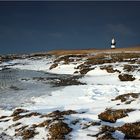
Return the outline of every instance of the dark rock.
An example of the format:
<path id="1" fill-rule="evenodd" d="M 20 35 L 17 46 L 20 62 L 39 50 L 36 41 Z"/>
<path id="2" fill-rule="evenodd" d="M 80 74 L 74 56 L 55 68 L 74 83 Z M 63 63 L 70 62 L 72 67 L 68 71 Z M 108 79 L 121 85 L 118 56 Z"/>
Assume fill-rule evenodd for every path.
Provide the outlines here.
<path id="1" fill-rule="evenodd" d="M 52 121 L 50 120 L 45 120 L 44 122 L 40 123 L 37 125 L 35 126 L 38 127 L 48 127 L 49 125 Z"/>
<path id="2" fill-rule="evenodd" d="M 20 109 L 16 109 L 11 116 L 15 116 L 20 114 L 21 113 L 25 113 L 29 111 L 22 109 L 18 108 Z"/>
<path id="3" fill-rule="evenodd" d="M 0 119 L 4 119 L 8 117 L 9 116 L 1 116 Z"/>
<path id="4" fill-rule="evenodd" d="M 19 109 L 18 111 L 16 110 L 16 111 L 14 111 L 14 113 L 13 113 L 14 115 L 11 116 L 13 117 L 13 121 L 17 121 L 18 120 L 26 117 L 26 118 L 32 117 L 32 116 L 38 116 L 38 115 L 41 115 L 40 113 L 37 113 L 37 112 L 32 112 L 24 115 L 20 115 L 20 113 L 18 111 L 23 111 Z M 27 110 L 24 111 L 28 112 Z M 22 113 L 25 113 L 25 112 L 22 112 Z M 17 111 L 17 112 L 16 111 Z"/>
<path id="5" fill-rule="evenodd" d="M 60 79 L 56 81 L 52 81 L 52 84 L 56 87 L 64 86 L 75 85 L 84 85 L 86 84 L 79 81 L 77 80 L 81 77 L 77 76 L 70 76 L 68 77 L 58 78 Z"/>
<path id="6" fill-rule="evenodd" d="M 96 68 L 82 68 L 81 70 L 80 68 L 80 72 L 79 70 L 80 74 L 86 74 L 90 71 Z"/>
<path id="7" fill-rule="evenodd" d="M 104 124 L 101 128 L 101 131 L 102 133 L 107 132 L 115 132 L 116 129 L 113 127 L 105 125 Z"/>
<path id="8" fill-rule="evenodd" d="M 118 130 L 123 132 L 125 135 L 125 139 L 140 139 L 140 122 L 135 122 L 137 123 L 127 123 L 122 126 L 119 128 L 118 129 Z"/>
<path id="9" fill-rule="evenodd" d="M 12 125 L 13 127 L 23 124 L 19 122 Z"/>
<path id="10" fill-rule="evenodd" d="M 135 110 L 131 109 L 118 109 L 120 110 L 107 109 L 107 110 L 98 115 L 99 119 L 101 119 L 101 120 L 113 123 L 115 123 L 117 119 L 118 119 L 128 116 L 128 114 L 126 114 L 130 112 Z"/>
<path id="11" fill-rule="evenodd" d="M 10 119 L 6 119 L 4 120 L 0 120 L 0 122 L 6 122 L 10 121 Z"/>
<path id="12" fill-rule="evenodd" d="M 97 139 L 102 140 L 110 139 L 114 139 L 114 137 L 112 135 L 113 131 L 114 133 L 116 129 L 114 127 L 106 126 L 101 126 L 100 131 L 99 133 L 93 135 L 89 134 L 87 135 L 93 137 L 97 137 Z"/>
<path id="13" fill-rule="evenodd" d="M 115 140 L 115 139 L 112 135 L 111 133 L 107 132 L 105 133 L 101 136 L 96 139 L 98 140 Z"/>
<path id="14" fill-rule="evenodd" d="M 59 64 L 55 63 L 51 65 L 49 69 L 51 70 L 52 69 L 56 68 L 58 65 Z"/>
<path id="15" fill-rule="evenodd" d="M 60 118 L 64 116 L 65 115 L 76 114 L 77 112 L 72 110 L 62 111 L 57 110 L 55 111 L 54 111 L 46 115 L 42 115 L 42 117 L 47 117 Z"/>
<path id="16" fill-rule="evenodd" d="M 116 69 L 114 71 L 113 66 L 109 65 L 108 66 L 104 66 L 99 69 L 105 70 L 109 73 L 113 73 L 117 72 L 122 73 L 120 71 Z"/>
<path id="17" fill-rule="evenodd" d="M 24 115 L 21 116 L 28 118 L 29 117 L 42 115 L 41 114 L 36 112 L 32 112 Z"/>
<path id="18" fill-rule="evenodd" d="M 139 97 L 139 94 L 137 93 L 127 93 L 129 94 L 125 94 L 117 96 L 114 100 L 113 98 L 112 101 L 121 100 L 121 102 L 125 102 L 131 98 L 131 101 L 133 101 L 132 97 L 133 98 L 135 99 Z"/>
<path id="19" fill-rule="evenodd" d="M 124 65 L 124 68 L 123 69 L 128 72 L 133 72 L 137 67 L 138 69 L 138 66 L 130 65 Z"/>
<path id="20" fill-rule="evenodd" d="M 134 75 L 125 74 L 121 74 L 118 76 L 121 81 L 134 81 L 135 79 L 136 78 L 132 76 Z"/>
<path id="21" fill-rule="evenodd" d="M 31 129 L 26 129 L 20 133 L 19 136 L 22 136 L 23 140 L 27 140 L 34 137 L 34 136 L 39 133 L 34 132 L 36 131 Z"/>
<path id="22" fill-rule="evenodd" d="M 69 127 L 68 124 L 65 123 L 61 121 L 58 121 L 54 123 L 49 127 L 49 132 L 50 136 L 49 140 L 61 139 L 65 139 L 65 135 L 69 134 L 72 130 L 73 129 Z"/>
<path id="23" fill-rule="evenodd" d="M 21 132 L 27 128 L 28 126 L 29 125 L 24 125 L 26 126 L 23 126 L 19 128 L 15 129 L 16 134 L 14 134 L 18 136 L 22 133 L 19 132 Z"/>
<path id="24" fill-rule="evenodd" d="M 73 110 L 66 110 L 68 111 L 64 111 L 60 112 L 63 114 L 61 115 L 66 115 L 77 114 L 77 112 Z"/>
<path id="25" fill-rule="evenodd" d="M 21 89 L 15 86 L 10 86 L 11 89 L 15 90 L 19 90 Z"/>
<path id="26" fill-rule="evenodd" d="M 83 125 L 85 126 L 81 129 L 86 129 L 91 126 L 98 126 L 102 124 L 99 122 L 90 122 L 90 123 Z"/>
<path id="27" fill-rule="evenodd" d="M 76 71 L 75 70 L 74 74 L 78 74 L 80 72 Z"/>
<path id="28" fill-rule="evenodd" d="M 23 118 L 23 116 L 19 115 L 13 116 L 13 120 L 12 118 L 13 121 L 17 121 Z"/>
<path id="29" fill-rule="evenodd" d="M 65 62 L 62 64 L 70 64 L 68 63 L 73 62 L 81 60 L 82 58 L 88 56 L 86 55 L 67 55 L 59 57 L 53 62 L 56 63 Z"/>
<path id="30" fill-rule="evenodd" d="M 76 119 L 72 121 L 71 120 L 71 124 L 76 125 L 78 122 L 79 124 L 80 119 Z"/>

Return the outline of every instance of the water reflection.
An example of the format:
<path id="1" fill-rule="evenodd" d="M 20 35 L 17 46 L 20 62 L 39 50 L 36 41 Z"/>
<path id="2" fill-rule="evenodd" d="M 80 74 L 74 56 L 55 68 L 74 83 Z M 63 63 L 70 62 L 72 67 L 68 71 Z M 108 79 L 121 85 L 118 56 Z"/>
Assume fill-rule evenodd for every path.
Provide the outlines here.
<path id="1" fill-rule="evenodd" d="M 43 95 L 50 95 L 52 91 L 57 90 L 57 88 L 52 88 L 50 84 L 49 83 L 45 83 L 45 84 L 39 81 L 38 82 L 33 80 L 33 77 L 48 77 L 52 76 L 51 74 L 47 74 L 43 72 L 40 72 L 28 70 L 9 69 L 5 69 L 1 71 L 0 72 L 0 108 L 6 108 L 10 109 L 15 107 L 16 106 L 21 106 L 22 104 L 30 102 L 31 98 Z M 22 80 L 25 79 L 27 80 Z"/>
<path id="2" fill-rule="evenodd" d="M 4 89 L 9 87 L 13 87 L 16 86 L 19 81 L 18 78 L 18 71 L 10 69 L 6 69 L 1 71 L 0 72 L 0 89 Z"/>

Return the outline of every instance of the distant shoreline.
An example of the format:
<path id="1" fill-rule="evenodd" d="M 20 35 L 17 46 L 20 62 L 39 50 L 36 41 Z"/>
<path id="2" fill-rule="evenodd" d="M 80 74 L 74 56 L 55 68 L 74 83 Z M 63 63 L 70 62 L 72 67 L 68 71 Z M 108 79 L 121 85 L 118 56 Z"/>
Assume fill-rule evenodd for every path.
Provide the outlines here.
<path id="1" fill-rule="evenodd" d="M 94 48 L 84 49 L 62 49 L 47 51 L 41 52 L 37 51 L 39 52 L 35 52 L 19 53 L 14 53 L 0 54 L 0 57 L 5 56 L 29 56 L 29 55 L 31 56 L 38 55 L 36 56 L 43 55 L 59 55 L 57 56 L 62 55 L 77 54 L 84 54 L 99 53 L 111 53 L 109 52 L 113 53 L 111 52 L 116 53 L 120 53 L 124 52 L 122 53 L 126 52 L 129 53 L 129 51 L 136 53 L 138 52 L 139 54 L 140 50 L 140 46 L 136 46 L 136 47 L 119 48 L 111 49 L 112 48 L 106 49 L 98 49 Z"/>
<path id="2" fill-rule="evenodd" d="M 89 49 L 75 50 L 58 50 L 50 51 L 46 54 L 55 55 L 61 55 L 76 54 L 84 54 L 99 53 L 123 53 L 121 52 L 125 53 L 123 52 L 130 53 L 130 52 L 133 53 L 131 52 L 138 53 L 136 52 L 140 53 L 140 47 L 130 47 L 128 48 L 122 48 L 108 49 Z"/>

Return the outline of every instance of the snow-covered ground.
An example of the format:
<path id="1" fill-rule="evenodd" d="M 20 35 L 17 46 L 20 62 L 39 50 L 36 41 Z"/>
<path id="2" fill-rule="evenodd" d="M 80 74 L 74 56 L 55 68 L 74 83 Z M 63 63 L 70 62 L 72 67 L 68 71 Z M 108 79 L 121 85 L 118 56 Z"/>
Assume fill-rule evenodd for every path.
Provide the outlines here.
<path id="1" fill-rule="evenodd" d="M 44 92 L 37 96 L 33 95 L 29 97 L 30 102 L 26 103 L 21 106 L 17 106 L 16 108 L 20 108 L 28 110 L 31 112 L 37 112 L 43 114 L 47 114 L 57 110 L 63 111 L 68 110 L 73 110 L 79 113 L 73 114 L 66 116 L 64 121 L 73 129 L 70 135 L 71 139 L 78 140 L 84 139 L 88 140 L 97 138 L 95 137 L 88 136 L 96 134 L 100 131 L 100 126 L 92 125 L 84 129 L 85 125 L 90 124 L 90 122 L 101 122 L 102 125 L 107 125 L 117 127 L 124 125 L 126 123 L 140 122 L 140 98 L 134 99 L 130 104 L 126 104 L 120 101 L 121 100 L 112 101 L 116 96 L 131 93 L 136 93 L 140 96 L 140 71 L 137 70 L 132 72 L 131 73 L 137 79 L 133 81 L 122 81 L 118 78 L 119 72 L 109 73 L 105 70 L 101 70 L 100 67 L 102 65 L 97 65 L 96 68 L 88 72 L 82 78 L 78 79 L 81 82 L 85 83 L 85 85 L 75 85 L 65 86 L 58 90 L 51 91 L 51 95 L 45 94 L 44 87 L 40 92 Z M 58 74 L 74 74 L 77 66 L 83 63 L 82 61 L 75 63 L 65 64 L 61 63 L 56 67 L 50 70 L 49 68 L 53 63 L 54 58 L 43 58 L 41 59 L 31 59 L 15 60 L 5 63 L 7 62 L 1 64 L 1 67 L 8 65 L 8 68 L 17 69 L 22 69 L 48 72 Z M 115 109 L 133 109 L 135 110 L 129 113 L 128 112 L 128 116 L 118 119 L 115 123 L 111 123 L 102 121 L 97 116 L 108 108 Z M 13 120 L 9 119 L 9 121 L 4 122 L 0 121 L 0 133 L 4 132 L 15 139 L 19 139 L 20 137 L 15 136 L 15 127 L 8 127 L 16 123 Z M 37 124 L 44 121 L 46 119 L 35 116 L 34 117 L 21 119 L 16 122 L 20 122 L 23 126 L 28 125 L 28 127 L 34 124 Z M 42 128 L 36 128 L 37 135 L 33 139 L 37 140 L 40 139 L 46 139 L 49 130 Z M 109 65 L 113 65 L 113 69 L 114 68 L 121 71 L 121 73 L 127 73 L 122 69 L 124 64 L 129 64 L 126 62 L 120 62 L 118 63 L 107 64 Z M 5 110 L 1 108 L 0 111 L 0 116 L 6 115 L 10 116 L 14 110 Z M 112 134 L 118 139 L 124 139 L 124 134 L 119 131 L 116 131 Z M 71 124 L 75 120 L 80 121 L 75 125 Z M 33 93 L 40 91 L 33 91 Z M 140 64 L 137 64 L 139 68 Z M 15 103 L 17 98 L 15 97 Z M 127 72 L 129 75 L 130 72 Z M 14 100 L 12 97 L 11 100 Z"/>

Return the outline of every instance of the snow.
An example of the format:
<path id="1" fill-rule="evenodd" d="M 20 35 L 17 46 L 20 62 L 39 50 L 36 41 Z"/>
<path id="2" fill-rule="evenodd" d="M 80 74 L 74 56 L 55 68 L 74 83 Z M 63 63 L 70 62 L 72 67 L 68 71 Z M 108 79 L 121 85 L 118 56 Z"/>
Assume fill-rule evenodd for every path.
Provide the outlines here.
<path id="1" fill-rule="evenodd" d="M 37 59 L 18 59 L 8 62 L 6 62 L 2 64 L 3 66 L 10 65 L 12 65 L 8 67 L 10 68 L 23 69 L 30 70 L 34 70 L 39 71 L 44 70 L 48 70 L 51 65 L 51 63 L 53 59 L 54 58 L 45 58 L 41 59 L 39 58 Z M 14 64 L 16 65 L 13 65 Z"/>
<path id="2" fill-rule="evenodd" d="M 116 96 L 128 93 L 140 93 L 140 80 L 139 82 L 140 75 L 139 71 L 132 72 L 138 80 L 131 82 L 121 82 L 118 77 L 119 73 L 115 72 L 116 73 L 109 73 L 105 70 L 101 70 L 98 65 L 94 70 L 89 71 L 86 75 L 78 80 L 88 85 L 75 85 L 63 87 L 57 90 L 51 91 L 51 95 L 45 94 L 45 89 L 44 87 L 40 91 L 44 93 L 38 96 L 34 96 L 39 90 L 33 91 L 31 96 L 29 98 L 30 102 L 22 104 L 22 108 L 35 112 L 43 113 L 44 114 L 49 113 L 56 110 L 76 110 L 80 114 L 74 114 L 67 117 L 69 125 L 74 129 L 70 134 L 73 140 L 75 139 L 78 140 L 85 139 L 89 140 L 92 139 L 96 139 L 95 137 L 91 137 L 86 134 L 91 134 L 91 135 L 99 133 L 99 126 L 91 126 L 86 129 L 82 129 L 85 123 L 92 121 L 99 121 L 98 116 L 103 111 L 107 108 L 120 109 L 131 108 L 136 109 L 135 111 L 128 113 L 128 116 L 117 120 L 115 124 L 117 126 L 123 125 L 125 123 L 140 121 L 140 110 L 139 112 L 140 106 L 140 100 L 139 98 L 126 106 L 127 105 L 118 101 L 111 101 L 112 98 L 113 100 Z M 51 70 L 49 68 L 53 63 L 54 58 L 45 58 L 41 59 L 32 59 L 14 60 L 9 63 L 4 63 L 0 65 L 6 66 L 10 64 L 9 68 L 18 69 L 23 69 L 41 71 L 60 74 L 72 74 L 76 71 L 75 68 L 79 65 L 73 63 L 65 65 L 64 64 L 60 64 L 55 68 Z M 24 118 L 19 121 L 26 125 L 30 125 L 36 123 L 44 122 L 44 118 L 40 118 L 37 116 L 30 118 Z M 48 132 L 45 128 L 37 128 L 35 131 L 40 133 L 33 138 L 36 139 L 45 139 Z M 0 132 L 2 132 L 9 126 L 13 124 L 12 120 L 7 122 L 0 122 Z M 114 68 L 124 72 L 122 66 L 125 63 L 113 63 Z M 0 109 L 0 115 L 11 115 L 12 111 Z M 122 139 L 125 135 L 118 131 L 114 132 L 114 137 L 118 138 Z M 71 121 L 75 119 L 80 119 L 80 123 L 75 126 L 70 124 L 70 120 Z M 10 136 L 13 136 L 13 129 L 6 131 Z M 113 124 L 102 122 L 105 124 L 110 126 Z M 9 99 L 13 100 L 17 98 L 15 96 Z M 20 95 L 17 99 L 20 100 L 19 98 L 23 98 Z M 118 102 L 121 105 L 117 106 Z M 79 112 L 86 112 L 82 114 Z M 27 91 L 22 91 L 23 93 Z M 24 94 L 27 96 L 29 94 Z"/>
<path id="3" fill-rule="evenodd" d="M 97 67 L 93 70 L 89 71 L 86 75 L 93 76 L 98 76 L 101 75 L 99 76 L 109 75 L 109 72 L 108 74 L 106 70 L 102 70 L 98 67 Z"/>
<path id="4" fill-rule="evenodd" d="M 46 131 L 46 128 L 38 128 L 37 127 L 36 132 L 40 134 L 36 135 L 35 134 L 34 140 L 42 140 L 46 139 L 47 134 L 48 136 L 48 131 Z M 44 136 L 44 134 L 45 134 L 45 135 Z"/>
<path id="5" fill-rule="evenodd" d="M 10 68 L 29 70 L 44 71 L 57 74 L 73 74 L 75 71 L 75 66 L 76 68 L 79 64 L 74 63 L 70 64 L 61 64 L 57 67 L 51 70 L 49 69 L 50 67 L 53 63 L 54 58 L 53 57 L 51 58 L 35 59 L 21 59 L 23 60 L 17 59 L 9 62 L 5 62 L 1 64 L 0 65 L 1 66 L 8 66 Z M 0 70 L 2 69 L 1 67 Z"/>
<path id="6" fill-rule="evenodd" d="M 51 70 L 49 70 L 47 71 L 51 73 L 62 74 L 73 74 L 75 71 L 75 67 L 78 65 L 74 64 L 70 64 L 66 65 L 57 65 L 59 66 Z"/>
<path id="7" fill-rule="evenodd" d="M 118 118 L 117 123 L 121 122 L 130 123 L 139 122 L 140 120 L 140 111 L 138 110 L 131 112 L 127 115 L 129 116 L 123 117 L 125 118 L 119 119 Z"/>

